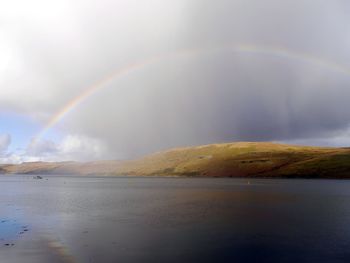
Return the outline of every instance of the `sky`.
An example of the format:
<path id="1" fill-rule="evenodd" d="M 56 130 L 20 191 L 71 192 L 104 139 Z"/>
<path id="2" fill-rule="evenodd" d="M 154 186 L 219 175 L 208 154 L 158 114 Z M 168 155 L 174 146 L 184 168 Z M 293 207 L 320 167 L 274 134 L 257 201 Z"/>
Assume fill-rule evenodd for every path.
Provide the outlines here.
<path id="1" fill-rule="evenodd" d="M 350 48 L 350 3 L 346 0 L 313 0 L 307 1 L 281 0 L 143 0 L 31 0 L 0 1 L 0 163 L 16 163 L 30 161 L 84 161 L 106 159 L 128 159 L 168 148 L 234 141 L 270 141 L 325 146 L 350 146 L 350 140 Z"/>

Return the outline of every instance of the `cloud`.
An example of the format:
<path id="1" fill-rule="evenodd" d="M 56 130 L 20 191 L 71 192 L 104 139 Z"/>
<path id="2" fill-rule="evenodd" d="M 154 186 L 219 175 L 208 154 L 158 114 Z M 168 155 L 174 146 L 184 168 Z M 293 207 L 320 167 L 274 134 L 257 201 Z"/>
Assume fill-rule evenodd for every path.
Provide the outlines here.
<path id="1" fill-rule="evenodd" d="M 214 56 L 197 57 L 190 61 L 179 60 L 170 65 L 165 64 L 157 65 L 138 73 L 132 78 L 117 80 L 104 90 L 84 103 L 64 121 L 65 127 L 80 133 L 84 132 L 105 139 L 112 148 L 122 152 L 130 158 L 169 147 L 241 140 L 259 141 L 264 140 L 280 140 L 332 136 L 334 132 L 345 129 L 350 123 L 348 98 L 350 94 L 348 78 L 322 68 L 313 69 L 306 65 L 277 58 L 268 58 L 264 56 L 248 57 L 223 52 Z"/>
<path id="2" fill-rule="evenodd" d="M 0 82 L 3 87 L 0 91 L 0 109 L 7 108 L 30 113 L 42 120 L 46 120 L 50 115 L 68 100 L 77 95 L 89 85 L 114 69 L 144 57 L 148 57 L 177 47 L 176 34 L 180 34 L 186 22 L 181 18 L 185 0 L 175 2 L 160 0 L 141 2 L 135 0 L 121 1 L 92 1 L 88 2 L 80 0 L 73 2 L 67 0 L 57 1 L 34 0 L 30 5 L 24 0 L 15 0 L 5 4 L 0 11 L 1 22 L 0 33 L 0 57 L 4 58 L 0 63 Z"/>
<path id="3" fill-rule="evenodd" d="M 0 11 L 2 22 L 0 29 L 0 85 L 0 111 L 9 110 L 30 115 L 44 125 L 52 115 L 73 98 L 107 75 L 132 63 L 177 50 L 225 46 L 236 43 L 249 43 L 259 46 L 281 47 L 339 63 L 350 69 L 349 4 L 347 0 L 337 1 L 320 0 L 317 4 L 311 1 L 277 0 L 258 1 L 254 0 L 193 0 L 151 0 L 142 2 L 138 0 L 100 1 L 53 1 L 35 0 L 29 4 L 23 0 L 9 1 Z M 239 54 L 225 50 L 197 55 L 173 57 L 134 71 L 123 77 L 112 81 L 102 90 L 68 114 L 62 122 L 54 128 L 67 135 L 61 142 L 48 138 L 16 155 L 23 159 L 62 160 L 70 159 L 85 160 L 96 158 L 131 158 L 154 151 L 170 147 L 228 141 L 249 140 L 303 140 L 306 144 L 313 143 L 312 138 L 328 138 L 317 142 L 324 145 L 326 140 L 347 144 L 347 137 L 337 137 L 350 123 L 348 99 L 350 95 L 350 77 L 318 64 L 286 57 L 261 53 Z"/>
<path id="4" fill-rule="evenodd" d="M 0 136 L 0 163 L 19 163 L 26 162 L 47 161 L 51 162 L 68 161 L 89 161 L 109 158 L 108 157 L 108 149 L 105 143 L 101 140 L 83 135 L 66 135 L 61 141 L 57 142 L 49 140 L 38 140 L 40 141 L 33 140 L 26 149 L 19 149 L 15 151 L 5 151 L 10 143 L 10 135 L 5 136 Z"/>
<path id="5" fill-rule="evenodd" d="M 283 142 L 291 144 L 308 145 L 318 146 L 320 145 L 328 147 L 350 147 L 350 128 L 348 127 L 349 128 L 339 131 L 335 132 L 327 137 L 314 137 L 299 139 L 297 139 L 287 140 Z"/>
<path id="6" fill-rule="evenodd" d="M 33 140 L 26 150 L 23 156 L 32 160 L 43 161 L 67 161 L 71 160 L 82 161 L 86 161 L 100 159 L 106 156 L 107 148 L 104 142 L 98 139 L 88 137 L 84 135 L 67 135 L 58 143 L 54 142 L 50 140 L 38 140 L 40 141 Z"/>
<path id="7" fill-rule="evenodd" d="M 61 143 L 57 146 L 58 152 L 57 156 L 62 159 L 71 160 L 80 160 L 84 161 L 89 160 L 94 160 L 101 159 L 106 157 L 107 146 L 104 142 L 98 139 L 89 137 L 82 135 L 69 135 L 64 138 Z"/>
<path id="8" fill-rule="evenodd" d="M 6 153 L 6 152 L 8 148 L 11 143 L 11 136 L 8 134 L 0 134 L 0 156 L 5 153 Z"/>

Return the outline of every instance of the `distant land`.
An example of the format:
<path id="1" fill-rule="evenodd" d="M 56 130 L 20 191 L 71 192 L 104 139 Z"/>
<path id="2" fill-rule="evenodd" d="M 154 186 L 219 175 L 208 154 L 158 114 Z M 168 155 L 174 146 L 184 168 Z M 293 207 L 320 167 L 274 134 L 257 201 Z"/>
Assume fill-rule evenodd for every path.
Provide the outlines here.
<path id="1" fill-rule="evenodd" d="M 6 164 L 0 165 L 0 173 L 5 174 L 49 174 L 66 175 L 70 174 L 79 175 L 136 176 L 180 176 L 203 177 L 231 177 L 264 178 L 350 178 L 350 148 L 335 148 L 302 146 L 282 144 L 267 142 L 236 142 L 232 143 L 214 144 L 194 147 L 178 148 L 152 154 L 136 160 L 120 161 L 98 161 L 82 163 L 76 162 L 37 162 L 17 164 Z"/>

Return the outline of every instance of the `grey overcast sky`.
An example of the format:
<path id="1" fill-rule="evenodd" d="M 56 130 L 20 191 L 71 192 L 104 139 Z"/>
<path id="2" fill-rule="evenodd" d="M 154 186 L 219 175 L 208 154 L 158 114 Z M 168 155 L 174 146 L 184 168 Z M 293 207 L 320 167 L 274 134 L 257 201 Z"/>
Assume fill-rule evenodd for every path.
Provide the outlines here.
<path id="1" fill-rule="evenodd" d="M 30 0 L 0 0 L 0 163 L 40 160 L 80 160 L 132 158 L 148 153 L 172 147 L 234 141 L 275 141 L 332 146 L 350 146 L 350 2 L 346 0 L 214 0 Z M 125 74 L 115 76 L 68 111 L 38 140 L 32 141 L 57 114 L 75 98 L 112 73 L 127 69 L 134 63 L 141 65 Z"/>

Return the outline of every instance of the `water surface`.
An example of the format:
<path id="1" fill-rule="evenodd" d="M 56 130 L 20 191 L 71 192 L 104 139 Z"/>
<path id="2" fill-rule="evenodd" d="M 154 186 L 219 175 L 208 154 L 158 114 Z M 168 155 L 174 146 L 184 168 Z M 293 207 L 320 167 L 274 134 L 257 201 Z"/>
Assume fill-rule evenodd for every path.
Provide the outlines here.
<path id="1" fill-rule="evenodd" d="M 350 181 L 342 180 L 301 180 L 247 179 L 139 178 L 60 177 L 44 176 L 42 180 L 35 179 L 31 176 L 10 176 L 0 176 L 0 263 L 83 262 L 342 262 L 350 262 Z"/>

